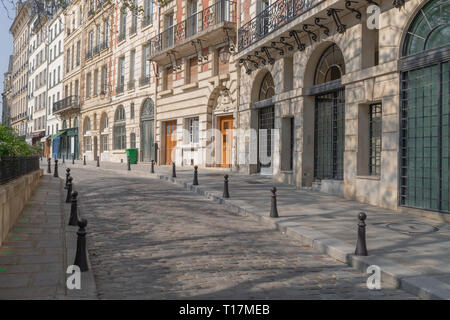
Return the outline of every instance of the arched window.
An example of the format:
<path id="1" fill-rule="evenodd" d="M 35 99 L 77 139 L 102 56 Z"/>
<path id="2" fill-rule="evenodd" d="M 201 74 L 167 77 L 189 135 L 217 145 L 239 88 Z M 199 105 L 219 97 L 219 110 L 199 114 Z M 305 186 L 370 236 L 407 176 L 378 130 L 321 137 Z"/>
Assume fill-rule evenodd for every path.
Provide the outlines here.
<path id="1" fill-rule="evenodd" d="M 126 143 L 125 112 L 124 108 L 122 105 L 117 108 L 114 119 L 114 149 L 119 150 L 126 149 Z"/>
<path id="2" fill-rule="evenodd" d="M 142 107 L 141 112 L 141 119 L 153 119 L 154 117 L 154 104 L 152 100 L 153 99 L 147 98 L 149 99 L 146 99 Z"/>
<path id="3" fill-rule="evenodd" d="M 271 72 L 267 72 L 263 79 L 261 83 L 258 100 L 260 101 L 268 99 L 275 95 L 274 81 L 270 73 Z"/>
<path id="4" fill-rule="evenodd" d="M 450 76 L 450 60 L 446 53 L 450 51 L 450 0 L 431 0 L 426 3 L 416 14 L 410 25 L 406 34 L 402 52 L 404 56 L 401 60 L 401 64 L 400 127 L 401 141 L 400 166 L 400 204 L 405 206 L 450 213 L 450 168 L 448 164 L 450 144 L 449 134 L 450 94 L 449 82 Z"/>
<path id="5" fill-rule="evenodd" d="M 427 50 L 439 47 L 450 43 L 450 0 L 434 0 L 429 2 L 419 10 L 410 26 L 406 35 L 403 51 L 403 55 L 406 56 L 418 53 Z"/>
<path id="6" fill-rule="evenodd" d="M 100 126 L 101 131 L 102 131 L 107 128 L 108 128 L 109 124 L 108 121 L 108 117 L 106 113 L 104 113 L 102 114 L 101 123 L 101 128 Z"/>
<path id="7" fill-rule="evenodd" d="M 324 51 L 317 65 L 315 75 L 314 84 L 316 85 L 339 79 L 340 79 L 343 74 L 345 74 L 345 66 L 344 59 L 340 50 L 334 43 L 328 48 Z"/>

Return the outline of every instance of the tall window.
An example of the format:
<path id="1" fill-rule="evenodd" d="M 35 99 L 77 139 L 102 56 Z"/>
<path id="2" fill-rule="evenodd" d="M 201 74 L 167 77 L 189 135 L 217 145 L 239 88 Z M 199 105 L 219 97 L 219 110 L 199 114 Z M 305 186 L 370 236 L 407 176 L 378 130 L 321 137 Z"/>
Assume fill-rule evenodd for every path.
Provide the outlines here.
<path id="1" fill-rule="evenodd" d="M 94 95 L 97 95 L 98 93 L 98 72 L 97 68 L 94 72 L 94 80 L 93 87 Z"/>
<path id="2" fill-rule="evenodd" d="M 124 76 L 125 70 L 125 57 L 120 57 L 118 63 L 118 84 L 117 91 L 119 92 L 123 92 L 124 87 L 124 83 L 125 75 Z"/>
<path id="3" fill-rule="evenodd" d="M 135 64 L 135 50 L 132 50 L 130 54 L 130 60 L 129 67 L 130 71 L 129 78 L 130 84 L 132 81 L 134 85 L 134 81 L 135 75 L 134 76 Z"/>
<path id="4" fill-rule="evenodd" d="M 91 79 L 91 73 L 88 73 L 86 76 L 86 97 L 90 97 L 91 95 L 92 80 Z"/>
<path id="5" fill-rule="evenodd" d="M 193 118 L 189 118 L 188 121 L 189 141 L 191 143 L 198 143 L 199 141 L 199 118 L 197 117 Z"/>
<path id="6" fill-rule="evenodd" d="M 124 39 L 126 32 L 126 9 L 124 8 L 121 9 L 120 18 L 120 27 L 119 42 L 122 38 Z"/>
<path id="7" fill-rule="evenodd" d="M 92 52 L 94 44 L 94 32 L 91 30 L 89 33 L 89 39 L 88 37 L 89 41 L 88 48 L 89 54 L 92 54 Z"/>
<path id="8" fill-rule="evenodd" d="M 106 94 L 107 92 L 108 75 L 107 70 L 107 66 L 103 66 L 102 69 L 102 89 L 101 87 L 102 92 Z"/>
<path id="9" fill-rule="evenodd" d="M 119 150 L 126 149 L 126 138 L 125 117 L 125 111 L 123 106 L 119 106 L 116 111 L 114 119 L 114 127 L 113 131 L 114 139 L 114 149 Z"/>
<path id="10" fill-rule="evenodd" d="M 108 47 L 109 43 L 109 23 L 107 19 L 104 23 L 104 39 L 105 47 Z"/>
<path id="11" fill-rule="evenodd" d="M 144 0 L 144 16 L 143 25 L 144 27 L 152 23 L 153 19 L 153 0 Z"/>
<path id="12" fill-rule="evenodd" d="M 369 175 L 380 175 L 381 163 L 381 123 L 382 107 L 380 102 L 376 104 L 371 104 L 369 107 L 369 142 L 368 140 L 369 148 Z"/>
<path id="13" fill-rule="evenodd" d="M 150 44 L 148 44 L 143 47 L 143 59 L 142 63 L 143 67 L 143 77 L 144 79 L 148 79 L 150 76 L 150 60 L 148 59 L 150 55 L 150 51 L 151 49 Z"/>
<path id="14" fill-rule="evenodd" d="M 136 135 L 135 133 L 131 133 L 130 136 L 130 148 L 136 148 Z"/>

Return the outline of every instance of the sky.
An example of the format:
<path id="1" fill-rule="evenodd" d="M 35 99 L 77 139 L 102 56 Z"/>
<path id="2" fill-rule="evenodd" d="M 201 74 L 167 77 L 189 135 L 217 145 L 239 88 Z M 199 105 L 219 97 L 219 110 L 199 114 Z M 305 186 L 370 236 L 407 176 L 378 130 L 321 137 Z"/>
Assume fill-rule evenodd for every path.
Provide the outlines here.
<path id="1" fill-rule="evenodd" d="M 3 93 L 3 83 L 4 73 L 8 70 L 9 57 L 12 53 L 13 47 L 12 36 L 9 31 L 9 29 L 13 21 L 14 15 L 15 13 L 13 9 L 10 1 L 6 0 L 0 2 L 0 94 Z M 0 99 L 0 106 L 1 104 L 1 97 Z M 1 117 L 1 111 L 0 113 L 0 119 Z"/>

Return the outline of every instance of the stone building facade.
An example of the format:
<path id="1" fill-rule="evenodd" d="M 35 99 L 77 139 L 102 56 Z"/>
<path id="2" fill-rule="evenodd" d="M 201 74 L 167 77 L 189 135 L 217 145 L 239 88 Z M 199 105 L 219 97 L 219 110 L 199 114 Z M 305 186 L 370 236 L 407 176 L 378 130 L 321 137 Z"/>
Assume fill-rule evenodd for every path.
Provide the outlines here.
<path id="1" fill-rule="evenodd" d="M 80 97 L 80 129 L 79 133 L 80 145 L 80 154 L 88 160 L 97 160 L 98 156 L 102 160 L 109 160 L 110 143 L 109 130 L 109 120 L 106 115 L 111 107 L 112 90 L 111 85 L 112 69 L 113 65 L 112 61 L 113 39 L 113 24 L 114 6 L 109 2 L 96 1 L 86 2 L 84 9 L 84 19 L 82 29 L 82 36 L 84 60 L 81 71 L 82 97 Z"/>
<path id="2" fill-rule="evenodd" d="M 243 160 L 239 167 L 243 172 L 269 174 L 277 181 L 285 181 L 301 187 L 309 187 L 375 205 L 392 209 L 415 208 L 449 212 L 449 101 L 449 75 L 450 39 L 449 35 L 450 5 L 449 0 L 425 0 L 362 2 L 349 2 L 332 0 L 312 1 L 278 1 L 270 3 L 265 1 L 245 0 L 241 2 L 238 38 L 241 89 L 239 104 L 239 128 L 244 129 L 266 129 L 253 134 L 248 130 L 240 136 L 237 143 Z"/>
<path id="3" fill-rule="evenodd" d="M 158 145 L 158 158 L 160 164 L 194 165 L 231 167 L 234 162 L 235 152 L 233 130 L 235 126 L 238 85 L 235 65 L 232 61 L 231 52 L 234 48 L 237 20 L 237 5 L 235 1 L 224 0 L 182 1 L 170 1 L 158 11 L 157 34 L 152 40 L 150 59 L 157 64 L 156 128 L 155 140 Z"/>
<path id="4" fill-rule="evenodd" d="M 17 1 L 16 8 L 15 18 L 10 28 L 10 31 L 13 36 L 13 55 L 12 88 L 10 106 L 11 127 L 21 136 L 25 138 L 27 131 L 27 103 L 28 71 L 28 52 L 29 30 L 28 26 L 31 15 L 31 10 L 29 5 L 27 2 Z"/>
<path id="5" fill-rule="evenodd" d="M 103 132 L 108 138 L 108 152 L 104 158 L 115 162 L 127 162 L 126 149 L 137 149 L 137 161 L 148 162 L 155 159 L 155 141 L 154 137 L 155 121 L 155 93 L 156 81 L 154 64 L 148 60 L 150 49 L 149 41 L 155 34 L 156 12 L 157 4 L 150 0 L 134 1 L 135 8 L 141 8 L 143 12 L 129 8 L 124 10 L 118 6 L 114 7 L 114 12 L 113 55 L 111 69 L 111 84 L 112 96 L 110 108 L 104 110 L 102 117 L 104 123 L 108 123 L 107 129 L 103 124 Z"/>

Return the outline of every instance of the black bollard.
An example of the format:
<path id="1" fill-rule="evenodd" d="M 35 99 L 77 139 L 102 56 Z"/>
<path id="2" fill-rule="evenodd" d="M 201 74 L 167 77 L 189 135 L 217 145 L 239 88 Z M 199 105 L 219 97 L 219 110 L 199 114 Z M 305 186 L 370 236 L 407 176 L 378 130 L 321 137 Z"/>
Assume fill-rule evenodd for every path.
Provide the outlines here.
<path id="1" fill-rule="evenodd" d="M 127 158 L 127 168 L 129 172 L 131 169 L 130 157 L 128 155 Z"/>
<path id="2" fill-rule="evenodd" d="M 151 173 L 155 173 L 154 170 L 154 160 L 152 160 L 151 163 Z"/>
<path id="3" fill-rule="evenodd" d="M 276 187 L 273 187 L 271 190 L 272 195 L 271 196 L 271 206 L 270 217 L 274 218 L 278 218 L 279 217 L 277 208 L 276 191 L 277 191 Z"/>
<path id="4" fill-rule="evenodd" d="M 71 194 L 71 208 L 69 221 L 68 225 L 72 226 L 76 226 L 78 221 L 77 201 L 78 192 L 77 191 L 73 191 Z"/>
<path id="5" fill-rule="evenodd" d="M 72 153 L 72 164 L 74 164 L 74 153 Z"/>
<path id="6" fill-rule="evenodd" d="M 66 170 L 66 174 L 65 187 L 63 188 L 67 189 L 68 179 L 70 176 L 70 168 L 67 168 Z"/>
<path id="7" fill-rule="evenodd" d="M 100 167 L 99 156 L 97 156 L 97 167 Z"/>
<path id="8" fill-rule="evenodd" d="M 55 159 L 55 163 L 54 174 L 53 176 L 55 177 L 59 177 L 58 172 L 58 159 Z"/>
<path id="9" fill-rule="evenodd" d="M 83 156 L 83 165 L 86 165 L 86 156 Z"/>
<path id="10" fill-rule="evenodd" d="M 355 253 L 356 256 L 368 256 L 368 253 L 366 245 L 365 226 L 366 228 L 365 220 L 367 216 L 364 212 L 360 212 L 358 216 L 359 221 L 358 226 L 358 235 L 356 248 Z"/>
<path id="11" fill-rule="evenodd" d="M 48 163 L 47 173 L 51 173 L 51 158 L 49 158 L 47 159 Z"/>
<path id="12" fill-rule="evenodd" d="M 62 163 L 65 163 L 65 156 L 63 154 L 62 159 Z"/>
<path id="13" fill-rule="evenodd" d="M 229 194 L 228 185 L 228 179 L 229 177 L 226 173 L 224 176 L 224 185 L 223 198 L 230 198 Z"/>
<path id="14" fill-rule="evenodd" d="M 198 185 L 198 166 L 194 166 L 194 172 L 193 185 Z"/>
<path id="15" fill-rule="evenodd" d="M 72 186 L 73 188 L 72 183 L 73 179 L 74 178 L 70 177 L 69 176 L 67 186 L 67 190 L 66 203 L 70 203 L 71 202 Z"/>
<path id="16" fill-rule="evenodd" d="M 176 166 L 174 162 L 172 162 L 172 177 L 175 178 L 176 178 Z"/>
<path id="17" fill-rule="evenodd" d="M 78 237 L 77 238 L 77 244 L 76 255 L 74 263 L 74 265 L 77 265 L 80 269 L 81 273 L 89 270 L 89 269 L 87 261 L 86 238 L 86 233 L 85 228 L 87 225 L 87 220 L 83 218 L 81 218 L 78 222 L 79 229 L 77 232 Z"/>

